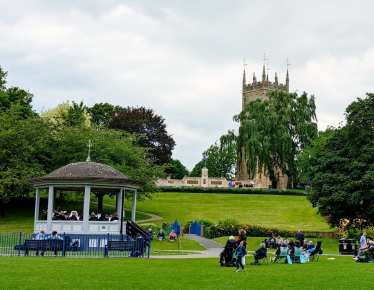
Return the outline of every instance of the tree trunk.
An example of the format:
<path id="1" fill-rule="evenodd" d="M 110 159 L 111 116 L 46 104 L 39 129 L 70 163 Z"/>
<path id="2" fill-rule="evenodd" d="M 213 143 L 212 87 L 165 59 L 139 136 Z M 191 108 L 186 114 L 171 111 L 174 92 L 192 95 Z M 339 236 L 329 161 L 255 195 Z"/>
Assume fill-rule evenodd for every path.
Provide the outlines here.
<path id="1" fill-rule="evenodd" d="M 293 187 L 292 176 L 287 174 L 287 178 L 288 176 L 287 181 L 287 189 L 291 189 L 292 191 Z"/>
<path id="2" fill-rule="evenodd" d="M 3 201 L 1 201 L 0 204 L 0 217 L 5 217 L 5 205 Z"/>
<path id="3" fill-rule="evenodd" d="M 98 213 L 102 213 L 103 201 L 103 195 L 99 195 L 98 198 Z"/>

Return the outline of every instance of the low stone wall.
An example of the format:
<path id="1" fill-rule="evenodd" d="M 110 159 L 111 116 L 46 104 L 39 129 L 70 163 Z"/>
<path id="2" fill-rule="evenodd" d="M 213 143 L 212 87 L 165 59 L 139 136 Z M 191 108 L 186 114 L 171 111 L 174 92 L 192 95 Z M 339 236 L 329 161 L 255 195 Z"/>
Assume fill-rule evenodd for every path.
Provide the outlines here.
<path id="1" fill-rule="evenodd" d="M 186 176 L 182 179 L 169 179 L 171 178 L 164 179 L 160 179 L 156 181 L 156 185 L 159 186 L 163 186 L 184 187 L 189 187 L 193 186 L 204 187 L 204 188 L 208 187 L 212 187 L 227 188 L 228 186 L 229 181 L 225 178 L 203 177 L 189 177 Z"/>

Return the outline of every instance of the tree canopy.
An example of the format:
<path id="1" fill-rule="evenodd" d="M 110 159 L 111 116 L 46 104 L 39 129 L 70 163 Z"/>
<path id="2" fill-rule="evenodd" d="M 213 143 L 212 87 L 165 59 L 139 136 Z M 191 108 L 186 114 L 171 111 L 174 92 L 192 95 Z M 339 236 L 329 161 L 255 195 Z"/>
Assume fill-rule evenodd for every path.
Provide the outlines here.
<path id="1" fill-rule="evenodd" d="M 208 148 L 204 153 L 207 158 L 206 166 L 210 177 L 222 177 L 230 179 L 234 176 L 236 167 L 237 160 L 236 147 L 236 139 L 235 135 L 233 131 L 229 131 L 228 133 L 220 137 L 219 143 L 217 141 Z M 194 167 L 190 174 L 191 177 L 201 177 L 201 169 L 203 168 L 203 164 L 200 160 Z"/>
<path id="2" fill-rule="evenodd" d="M 114 115 L 119 113 L 122 109 L 123 108 L 119 106 L 115 106 L 108 103 L 96 103 L 93 107 L 89 108 L 87 108 L 87 112 L 91 115 L 91 123 L 96 125 L 103 126 L 107 126 L 111 120 Z"/>
<path id="3" fill-rule="evenodd" d="M 158 115 L 151 109 L 147 109 L 143 107 L 128 107 L 122 109 L 120 112 L 114 115 L 109 123 L 108 128 L 125 131 L 129 133 L 134 133 L 140 136 L 137 140 L 137 144 L 142 147 L 148 148 L 154 163 L 160 165 L 169 164 L 171 160 L 172 150 L 174 149 L 175 143 L 171 135 L 167 133 L 165 120 L 162 116 Z"/>
<path id="4" fill-rule="evenodd" d="M 345 113 L 347 124 L 340 128 L 331 128 L 332 132 L 332 136 L 325 143 L 318 157 L 318 161 L 314 171 L 315 176 L 312 180 L 313 191 L 307 196 L 314 207 L 318 207 L 319 213 L 325 216 L 329 216 L 328 222 L 332 227 L 339 225 L 340 220 L 345 219 L 352 221 L 356 219 L 364 219 L 369 226 L 374 224 L 374 120 L 374 94 L 368 93 L 365 99 L 358 99 L 347 107 Z"/>
<path id="5" fill-rule="evenodd" d="M 24 119 L 30 116 L 36 116 L 36 113 L 32 110 L 32 106 L 31 104 L 33 96 L 32 94 L 24 90 L 17 87 L 12 87 L 8 88 L 5 86 L 7 82 L 6 81 L 7 72 L 4 71 L 0 65 L 0 112 L 5 112 L 10 109 L 13 104 L 18 104 L 17 111 L 18 117 Z"/>
<path id="6" fill-rule="evenodd" d="M 250 178 L 254 178 L 255 174 L 264 170 L 272 181 L 279 180 L 278 169 L 288 176 L 287 188 L 292 188 L 293 180 L 297 180 L 298 176 L 298 167 L 296 157 L 302 153 L 305 146 L 311 142 L 317 135 L 316 112 L 315 99 L 313 95 L 309 97 L 305 92 L 300 96 L 295 93 L 290 93 L 274 90 L 267 94 L 267 99 L 263 100 L 259 99 L 249 102 L 244 109 L 239 115 L 234 116 L 234 120 L 240 123 L 239 133 L 237 139 L 237 150 L 239 162 L 246 162 L 247 168 Z"/>
<path id="7" fill-rule="evenodd" d="M 177 159 L 172 159 L 171 162 L 170 166 L 165 170 L 166 174 L 170 176 L 173 179 L 183 179 L 184 176 L 188 176 L 189 174 L 189 173 L 186 167 Z"/>

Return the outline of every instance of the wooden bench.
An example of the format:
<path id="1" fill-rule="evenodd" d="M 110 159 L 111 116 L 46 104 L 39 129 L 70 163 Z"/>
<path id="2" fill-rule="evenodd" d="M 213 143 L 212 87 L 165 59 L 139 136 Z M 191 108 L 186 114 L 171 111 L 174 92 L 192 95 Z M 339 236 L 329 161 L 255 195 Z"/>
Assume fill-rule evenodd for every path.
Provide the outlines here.
<path id="1" fill-rule="evenodd" d="M 147 244 L 144 238 L 140 238 L 142 239 L 130 240 L 108 241 L 108 245 L 105 246 L 105 250 L 104 257 L 105 257 L 109 256 L 107 255 L 108 251 L 110 251 L 131 252 L 130 256 L 134 256 L 135 252 L 139 252 L 141 256 L 145 252 L 146 248 L 146 244 Z"/>
<path id="2" fill-rule="evenodd" d="M 28 255 L 29 251 L 37 251 L 37 254 L 40 250 L 41 251 L 43 255 L 45 251 L 54 251 L 54 252 L 56 256 L 58 251 L 62 251 L 63 247 L 63 240 L 54 239 L 34 240 L 28 240 L 26 239 L 24 243 L 24 247 L 25 255 Z"/>

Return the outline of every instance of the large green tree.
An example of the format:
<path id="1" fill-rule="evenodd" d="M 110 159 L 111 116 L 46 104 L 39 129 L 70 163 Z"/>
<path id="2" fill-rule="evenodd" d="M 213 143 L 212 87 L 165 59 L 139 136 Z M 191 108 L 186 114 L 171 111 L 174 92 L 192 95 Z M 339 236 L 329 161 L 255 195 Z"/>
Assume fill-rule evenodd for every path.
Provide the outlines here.
<path id="1" fill-rule="evenodd" d="M 87 108 L 88 113 L 90 113 L 91 117 L 91 123 L 97 125 L 103 126 L 107 126 L 111 120 L 114 115 L 119 113 L 122 109 L 123 108 L 119 106 L 115 106 L 108 103 L 96 103 L 93 107 L 89 108 Z"/>
<path id="2" fill-rule="evenodd" d="M 338 226 L 341 219 L 347 219 L 351 221 L 358 218 L 365 220 L 367 224 L 374 225 L 374 111 L 374 94 L 368 93 L 365 99 L 359 99 L 348 106 L 345 112 L 347 123 L 344 127 L 333 129 L 333 134 L 326 142 L 320 155 L 315 171 L 315 175 L 312 181 L 313 191 L 307 196 L 314 207 L 318 207 L 319 213 L 325 216 L 330 216 L 328 221 L 331 226 Z"/>
<path id="3" fill-rule="evenodd" d="M 13 87 L 7 88 L 6 85 L 6 80 L 7 72 L 4 71 L 0 65 L 0 112 L 5 112 L 10 109 L 13 104 L 18 104 L 17 111 L 18 117 L 24 119 L 31 116 L 36 116 L 36 114 L 33 110 L 31 104 L 33 96 L 32 94 L 24 90 L 17 87 Z"/>
<path id="4" fill-rule="evenodd" d="M 125 132 L 138 134 L 137 144 L 142 147 L 148 148 L 154 163 L 160 165 L 169 164 L 171 160 L 172 150 L 174 149 L 175 143 L 173 137 L 167 132 L 165 120 L 162 116 L 158 115 L 151 109 L 147 109 L 143 107 L 128 107 L 122 109 L 119 113 L 114 115 L 109 123 L 108 128 L 125 131 Z"/>
<path id="5" fill-rule="evenodd" d="M 13 197 L 27 196 L 33 191 L 33 187 L 26 181 L 30 178 L 44 175 L 50 170 L 52 162 L 52 149 L 53 143 L 52 136 L 48 127 L 42 119 L 37 117 L 20 118 L 24 111 L 20 104 L 13 105 L 5 112 L 0 113 L 0 212 L 3 217 L 4 213 L 4 205 Z"/>
<path id="6" fill-rule="evenodd" d="M 287 188 L 292 188 L 293 180 L 297 181 L 298 175 L 298 167 L 296 157 L 302 153 L 305 146 L 311 142 L 317 135 L 316 112 L 315 99 L 313 95 L 309 97 L 305 92 L 300 96 L 295 93 L 289 93 L 275 90 L 268 93 L 266 99 L 257 99 L 248 103 L 242 112 L 234 117 L 234 120 L 241 124 L 237 140 L 237 150 L 239 162 L 246 161 L 247 168 L 250 178 L 254 178 L 255 174 L 264 170 L 272 181 L 278 181 L 278 169 L 288 176 Z"/>
<path id="7" fill-rule="evenodd" d="M 172 178 L 173 179 L 183 179 L 184 176 L 188 176 L 189 174 L 189 173 L 186 167 L 177 159 L 172 159 L 169 167 L 165 169 L 166 174 Z"/>
<path id="8" fill-rule="evenodd" d="M 216 142 L 209 147 L 204 153 L 207 158 L 206 166 L 210 177 L 222 177 L 231 179 L 234 176 L 236 167 L 237 160 L 236 147 L 236 137 L 233 131 L 229 131 L 228 133 L 220 137 L 219 142 Z M 200 161 L 194 167 L 190 174 L 191 177 L 200 177 L 203 166 L 202 162 Z"/>

